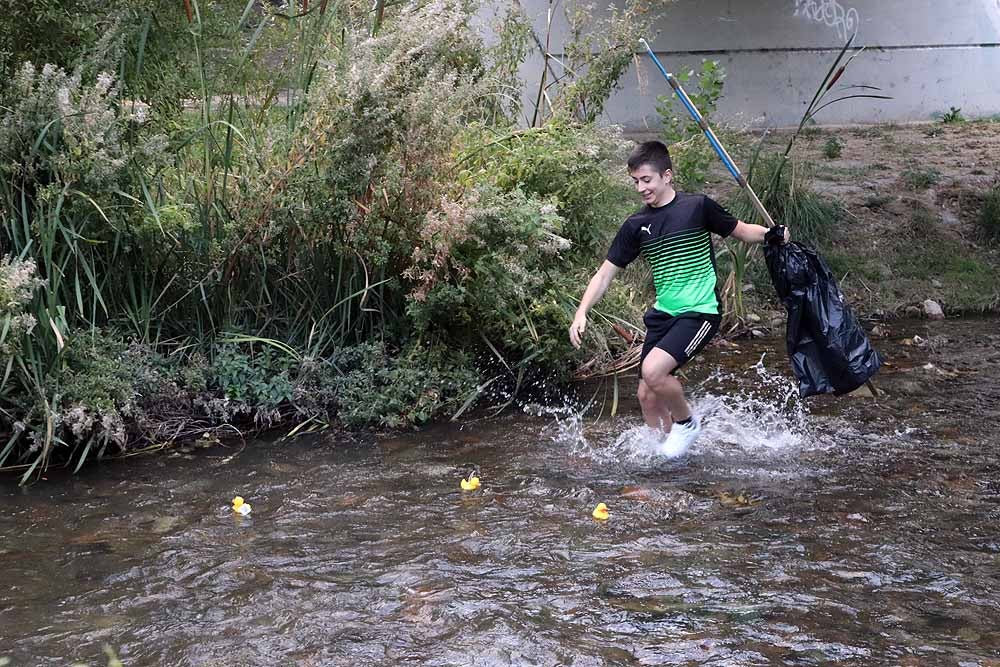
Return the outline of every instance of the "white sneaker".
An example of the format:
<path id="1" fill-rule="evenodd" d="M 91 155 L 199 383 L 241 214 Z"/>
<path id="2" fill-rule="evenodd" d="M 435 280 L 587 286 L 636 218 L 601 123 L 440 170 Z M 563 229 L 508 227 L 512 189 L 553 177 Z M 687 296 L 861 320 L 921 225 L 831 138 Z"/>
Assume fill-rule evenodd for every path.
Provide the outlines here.
<path id="1" fill-rule="evenodd" d="M 677 458 L 685 454 L 689 447 L 696 439 L 701 431 L 701 426 L 699 421 L 692 414 L 691 421 L 685 424 L 674 423 L 666 439 L 659 447 L 659 454 L 669 458 Z"/>

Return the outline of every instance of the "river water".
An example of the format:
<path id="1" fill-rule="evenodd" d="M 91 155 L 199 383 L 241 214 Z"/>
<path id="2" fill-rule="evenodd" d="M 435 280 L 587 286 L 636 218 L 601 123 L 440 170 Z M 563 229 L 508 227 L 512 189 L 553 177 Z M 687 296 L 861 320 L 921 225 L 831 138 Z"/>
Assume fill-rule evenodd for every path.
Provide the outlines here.
<path id="1" fill-rule="evenodd" d="M 620 416 L 608 417 L 610 385 L 599 388 L 592 411 L 581 419 L 571 401 L 562 409 L 522 406 L 497 418 L 354 442 L 324 435 L 146 457 L 92 468 L 75 477 L 58 474 L 26 490 L 5 479 L 0 488 L 0 654 L 16 665 L 107 664 L 101 647 L 111 645 L 127 665 L 935 665 L 1000 665 L 1000 479 L 995 434 L 1000 423 L 1000 333 L 997 320 L 891 323 L 887 338 L 874 341 L 890 361 L 877 378 L 883 396 L 796 400 L 779 340 L 765 339 L 712 348 L 691 370 L 688 387 L 706 430 L 686 460 L 668 463 L 653 457 L 634 402 L 625 401 Z M 254 506 L 250 516 L 236 516 L 228 505 L 238 493 Z M 458 482 L 474 470 L 483 482 L 478 492 L 462 492 Z M 611 508 L 606 523 L 590 517 L 598 501 Z"/>

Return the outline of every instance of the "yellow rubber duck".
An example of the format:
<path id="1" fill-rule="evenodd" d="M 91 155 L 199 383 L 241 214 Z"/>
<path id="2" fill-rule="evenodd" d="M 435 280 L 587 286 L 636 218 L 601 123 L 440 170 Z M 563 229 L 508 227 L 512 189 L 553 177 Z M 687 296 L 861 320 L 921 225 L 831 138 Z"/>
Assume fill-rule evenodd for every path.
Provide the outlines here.
<path id="1" fill-rule="evenodd" d="M 474 475 L 470 475 L 469 479 L 462 479 L 460 483 L 462 490 L 468 491 L 472 491 L 480 488 L 480 479 Z"/>
<path id="2" fill-rule="evenodd" d="M 252 510 L 251 505 L 245 502 L 241 496 L 235 496 L 232 502 L 233 511 L 241 515 L 248 515 Z"/>
<path id="3" fill-rule="evenodd" d="M 605 503 L 601 502 L 595 508 L 592 513 L 593 518 L 602 521 L 608 520 L 610 516 L 609 511 Z"/>

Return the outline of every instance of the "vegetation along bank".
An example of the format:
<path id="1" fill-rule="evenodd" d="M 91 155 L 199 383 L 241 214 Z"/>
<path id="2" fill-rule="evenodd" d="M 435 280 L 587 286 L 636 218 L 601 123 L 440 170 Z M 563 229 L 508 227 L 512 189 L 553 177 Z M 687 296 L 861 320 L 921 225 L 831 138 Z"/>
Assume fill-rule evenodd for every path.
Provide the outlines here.
<path id="1" fill-rule="evenodd" d="M 514 9 L 498 21 L 489 45 L 472 27 L 469 6 L 444 0 L 421 6 L 311 2 L 307 11 L 195 3 L 189 15 L 175 1 L 83 3 L 80 16 L 15 9 L 0 22 L 0 362 L 0 467 L 30 480 L 52 463 L 76 468 L 89 460 L 200 438 L 208 442 L 278 425 L 299 432 L 334 426 L 400 428 L 458 414 L 521 390 L 535 378 L 557 383 L 627 365 L 651 283 L 638 266 L 603 301 L 582 351 L 572 350 L 565 333 L 584 285 L 622 220 L 637 204 L 622 166 L 631 144 L 617 129 L 597 124 L 604 103 L 630 61 L 649 14 L 640 2 L 614 14 L 566 48 L 570 75 L 555 85 L 543 79 L 536 111 L 521 109 L 519 68 L 535 44 L 526 19 Z M 720 129 L 777 218 L 825 252 L 860 314 L 884 318 L 921 312 L 925 299 L 938 301 L 948 314 L 997 310 L 1000 225 L 1000 174 L 990 159 L 1000 142 L 1000 123 L 964 121 L 958 109 L 925 126 L 822 129 L 806 122 L 797 134 Z M 759 254 L 733 245 L 720 251 L 720 281 L 730 336 L 781 324 Z M 659 108 L 683 188 L 708 192 L 750 215 L 683 111 L 666 97 Z M 707 113 L 724 91 L 725 71 L 710 60 L 684 83 Z M 577 26 L 594 20 L 578 11 Z"/>

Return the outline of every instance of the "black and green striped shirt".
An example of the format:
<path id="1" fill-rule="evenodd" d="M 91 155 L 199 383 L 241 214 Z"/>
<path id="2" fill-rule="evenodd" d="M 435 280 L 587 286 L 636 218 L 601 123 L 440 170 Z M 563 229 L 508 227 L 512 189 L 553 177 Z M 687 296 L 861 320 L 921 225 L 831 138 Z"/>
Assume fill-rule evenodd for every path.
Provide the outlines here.
<path id="1" fill-rule="evenodd" d="M 628 218 L 615 237 L 606 259 L 623 268 L 642 254 L 650 264 L 657 297 L 654 308 L 672 315 L 688 312 L 719 314 L 719 302 L 716 286 L 715 256 L 710 232 L 724 237 L 730 235 L 737 223 L 736 218 L 708 196 L 677 192 L 670 202 L 658 208 L 646 206 Z"/>

